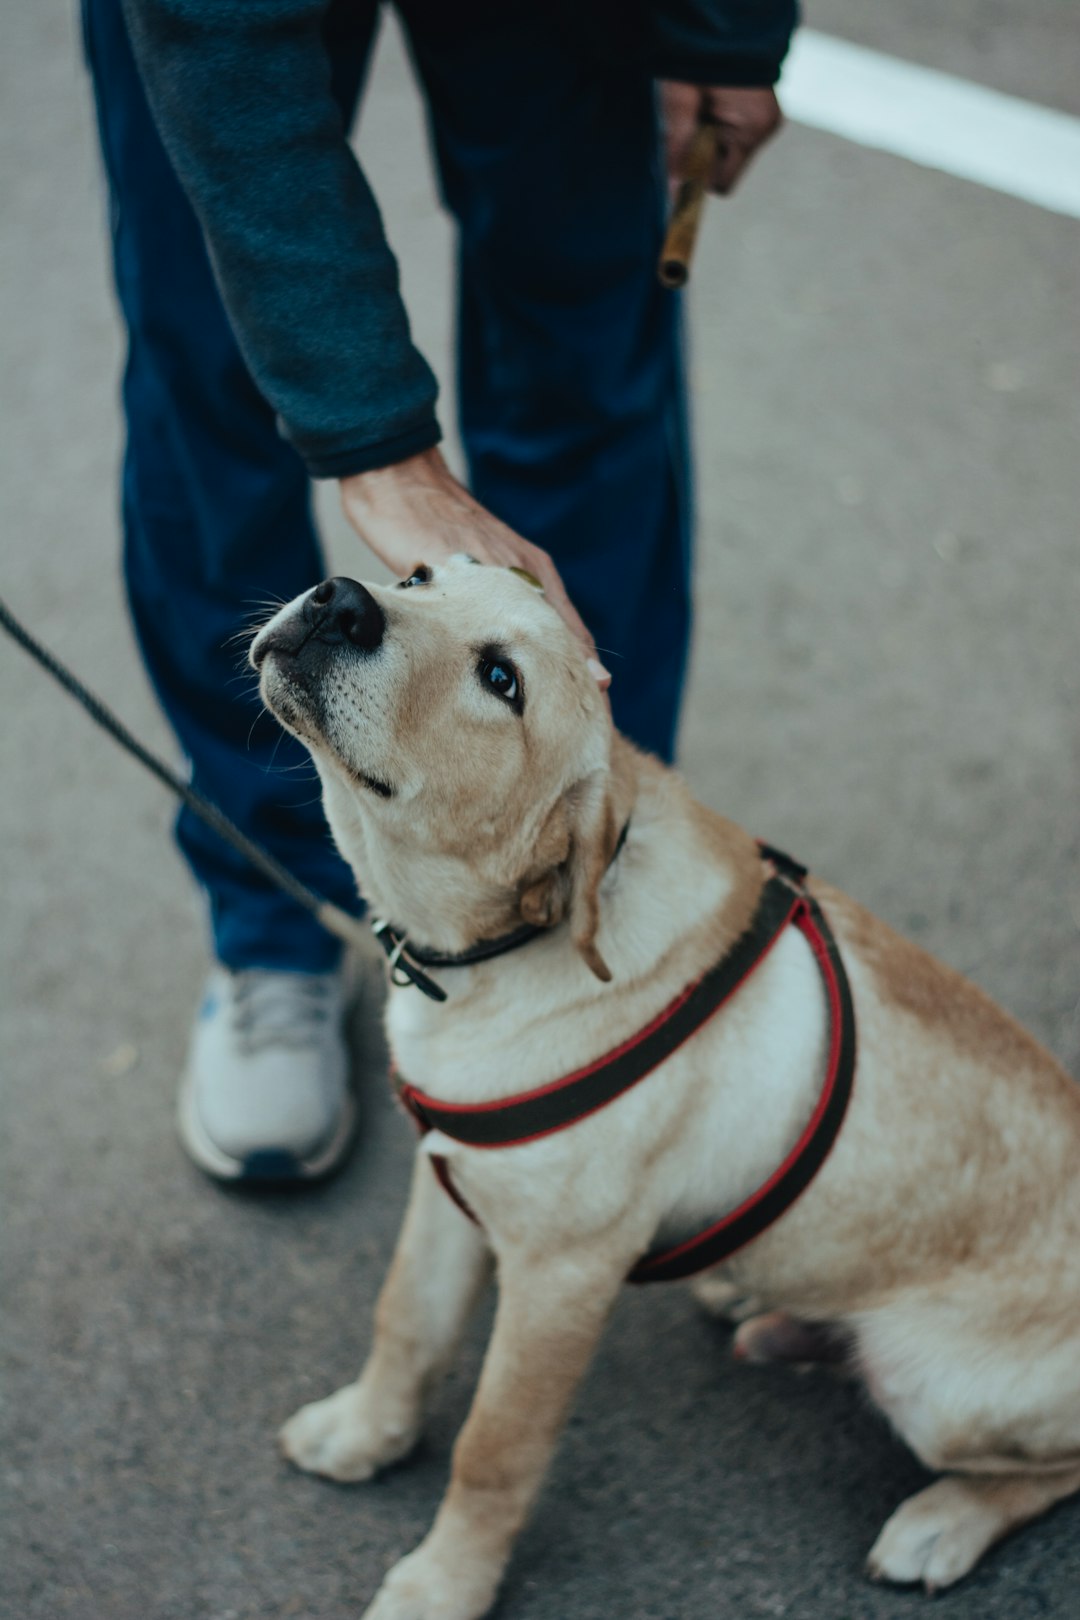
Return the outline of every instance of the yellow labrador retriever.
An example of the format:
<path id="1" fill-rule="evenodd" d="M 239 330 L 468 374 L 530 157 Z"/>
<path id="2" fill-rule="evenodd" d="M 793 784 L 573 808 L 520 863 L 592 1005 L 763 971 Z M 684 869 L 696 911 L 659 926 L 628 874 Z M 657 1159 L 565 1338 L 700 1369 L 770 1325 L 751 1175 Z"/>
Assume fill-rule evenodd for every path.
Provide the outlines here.
<path id="1" fill-rule="evenodd" d="M 375 914 L 391 922 L 395 967 L 386 1018 L 397 1071 L 444 1106 L 443 1123 L 511 1095 L 534 1095 L 637 1039 L 746 938 L 773 870 L 749 835 L 695 802 L 678 776 L 621 740 L 570 632 L 527 581 L 459 558 L 388 589 L 332 579 L 279 611 L 250 650 L 266 704 L 313 752 L 333 832 Z M 960 1579 L 998 1537 L 1080 1488 L 1080 1091 L 1047 1052 L 978 991 L 825 883 L 810 880 L 805 892 L 838 943 L 857 1023 L 858 1056 L 847 1114 L 820 1170 L 782 1215 L 708 1277 L 707 1292 L 762 1302 L 737 1339 L 744 1354 L 797 1353 L 829 1330 L 901 1436 L 941 1478 L 896 1509 L 869 1555 L 873 1575 L 938 1588 Z M 297 1412 L 281 1433 L 285 1453 L 302 1468 L 339 1480 L 362 1480 L 408 1453 L 420 1434 L 425 1404 L 495 1263 L 500 1302 L 475 1401 L 455 1448 L 450 1486 L 428 1537 L 388 1574 L 368 1620 L 471 1620 L 487 1611 L 621 1283 L 648 1252 L 706 1227 L 768 1183 L 818 1113 L 836 1025 L 813 937 L 786 926 L 732 995 L 645 1078 L 574 1123 L 507 1146 L 473 1145 L 440 1128 L 421 1139 L 406 1220 L 377 1310 L 375 1343 L 359 1381 Z M 473 947 L 518 936 L 528 923 L 536 937 L 488 957 Z"/>

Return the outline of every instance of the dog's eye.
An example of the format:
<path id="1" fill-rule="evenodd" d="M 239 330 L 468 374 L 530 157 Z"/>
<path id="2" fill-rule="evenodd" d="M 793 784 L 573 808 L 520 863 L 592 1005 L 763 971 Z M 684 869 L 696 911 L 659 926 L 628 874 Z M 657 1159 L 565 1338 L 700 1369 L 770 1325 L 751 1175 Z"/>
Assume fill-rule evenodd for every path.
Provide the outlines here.
<path id="1" fill-rule="evenodd" d="M 408 578 L 399 582 L 399 588 L 403 589 L 426 584 L 432 580 L 432 569 L 425 564 L 418 564 L 413 570 Z"/>
<path id="2" fill-rule="evenodd" d="M 518 673 L 512 662 L 501 656 L 485 656 L 479 661 L 478 672 L 481 680 L 488 689 L 519 712 L 521 707 L 521 685 Z"/>

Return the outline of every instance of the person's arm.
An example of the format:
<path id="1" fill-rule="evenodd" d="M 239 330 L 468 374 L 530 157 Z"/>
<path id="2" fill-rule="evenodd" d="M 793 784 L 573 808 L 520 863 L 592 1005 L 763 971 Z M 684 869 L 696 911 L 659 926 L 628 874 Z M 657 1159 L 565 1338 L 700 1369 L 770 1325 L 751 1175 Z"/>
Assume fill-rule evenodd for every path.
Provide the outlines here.
<path id="1" fill-rule="evenodd" d="M 250 369 L 313 476 L 347 476 L 427 450 L 438 442 L 435 377 L 412 343 L 398 287 L 398 270 L 384 235 L 376 202 L 350 149 L 330 85 L 329 59 L 321 35 L 327 0 L 123 0 L 134 51 L 164 145 L 201 222 L 228 313 Z"/>

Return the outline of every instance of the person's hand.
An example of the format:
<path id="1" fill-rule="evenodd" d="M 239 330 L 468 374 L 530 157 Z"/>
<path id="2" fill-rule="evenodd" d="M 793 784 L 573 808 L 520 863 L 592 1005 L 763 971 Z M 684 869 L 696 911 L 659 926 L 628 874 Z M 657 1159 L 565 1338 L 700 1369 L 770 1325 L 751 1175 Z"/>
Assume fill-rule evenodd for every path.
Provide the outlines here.
<path id="1" fill-rule="evenodd" d="M 524 570 L 539 582 L 547 598 L 582 643 L 599 686 L 606 688 L 612 679 L 598 659 L 594 641 L 572 604 L 549 554 L 516 533 L 481 505 L 453 476 L 438 449 L 432 449 L 395 464 L 340 480 L 340 492 L 345 515 L 362 540 L 397 577 L 405 577 L 418 562 L 432 564 L 464 552 L 479 562 Z"/>
<path id="2" fill-rule="evenodd" d="M 783 120 L 775 92 L 769 87 L 711 87 L 665 80 L 661 88 L 668 179 L 674 189 L 683 178 L 688 147 L 700 122 L 714 123 L 719 129 L 717 156 L 710 182 L 711 191 L 725 195 L 733 190 L 755 152 L 775 134 Z"/>

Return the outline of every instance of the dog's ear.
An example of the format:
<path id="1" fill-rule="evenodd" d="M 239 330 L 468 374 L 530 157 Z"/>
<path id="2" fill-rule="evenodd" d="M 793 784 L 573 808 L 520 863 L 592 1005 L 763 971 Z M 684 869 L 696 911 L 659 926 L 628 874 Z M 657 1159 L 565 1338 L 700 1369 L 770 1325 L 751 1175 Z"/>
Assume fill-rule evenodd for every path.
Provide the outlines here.
<path id="1" fill-rule="evenodd" d="M 618 835 L 611 795 L 609 770 L 604 768 L 594 772 L 575 785 L 570 797 L 571 841 L 568 865 L 570 896 L 569 909 L 571 938 L 586 964 L 598 979 L 608 983 L 613 975 L 595 944 L 599 923 L 599 888 L 613 856 Z"/>
<path id="2" fill-rule="evenodd" d="M 609 761 L 579 779 L 551 810 L 533 846 L 533 858 L 521 882 L 519 905 L 523 920 L 548 928 L 568 918 L 572 941 L 591 971 L 603 982 L 610 982 L 612 973 L 596 945 L 599 922 L 599 891 L 638 795 L 637 751 L 616 733 Z"/>
<path id="3" fill-rule="evenodd" d="M 567 863 L 571 845 L 570 820 L 566 800 L 560 799 L 549 814 L 536 841 L 529 867 L 523 880 L 519 901 L 519 911 L 525 922 L 544 928 L 556 926 L 565 917 L 569 893 L 569 880 Z"/>
<path id="4" fill-rule="evenodd" d="M 525 878 L 518 905 L 524 921 L 550 928 L 568 917 L 572 941 L 593 973 L 606 983 L 613 975 L 594 944 L 599 923 L 598 891 L 613 853 L 616 835 L 609 795 L 609 774 L 606 768 L 597 770 L 575 784 L 553 809 L 536 844 L 536 858 Z"/>

